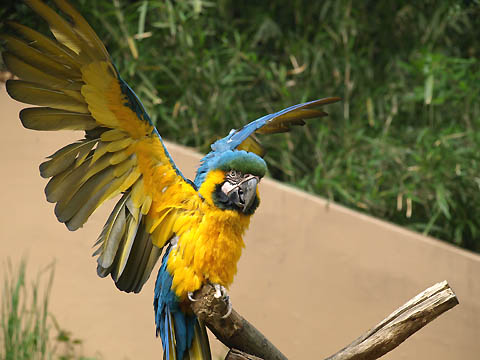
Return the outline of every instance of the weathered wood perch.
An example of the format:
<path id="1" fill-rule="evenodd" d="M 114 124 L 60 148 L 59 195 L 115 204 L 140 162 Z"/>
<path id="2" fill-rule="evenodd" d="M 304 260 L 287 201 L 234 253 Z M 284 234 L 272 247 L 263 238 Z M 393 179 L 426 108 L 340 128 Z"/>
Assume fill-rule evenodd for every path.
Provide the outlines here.
<path id="1" fill-rule="evenodd" d="M 399 345 L 410 336 L 440 315 L 458 304 L 458 299 L 446 281 L 442 281 L 423 291 L 396 310 L 371 330 L 358 338 L 346 347 L 325 360 L 371 360 L 379 358 Z M 232 350 L 227 354 L 226 360 L 286 360 L 287 358 L 254 327 L 234 310 L 226 319 L 221 318 L 227 311 L 227 306 L 223 298 L 215 298 L 215 289 L 210 285 L 206 285 L 194 295 L 197 301 L 192 303 L 192 309 L 197 316 L 202 319 L 219 340 Z"/>
<path id="2" fill-rule="evenodd" d="M 325 360 L 367 360 L 379 358 L 399 345 L 410 336 L 440 315 L 458 304 L 458 299 L 446 281 L 442 281 L 425 290 L 410 300 L 391 314 L 376 326 L 365 334 L 358 338 L 345 348 L 333 355 Z"/>
<path id="3" fill-rule="evenodd" d="M 207 326 L 218 339 L 228 347 L 232 349 L 237 349 L 260 358 L 260 359 L 287 360 L 287 358 L 262 334 L 252 325 L 234 310 L 225 319 L 221 318 L 226 314 L 228 310 L 226 302 L 221 298 L 215 298 L 215 290 L 211 285 L 207 284 L 194 294 L 196 301 L 191 303 L 192 309 L 199 319 L 203 320 Z M 230 357 L 230 359 L 250 359 L 247 357 L 242 358 L 236 355 L 237 357 Z M 257 360 L 253 356 L 252 360 Z"/>

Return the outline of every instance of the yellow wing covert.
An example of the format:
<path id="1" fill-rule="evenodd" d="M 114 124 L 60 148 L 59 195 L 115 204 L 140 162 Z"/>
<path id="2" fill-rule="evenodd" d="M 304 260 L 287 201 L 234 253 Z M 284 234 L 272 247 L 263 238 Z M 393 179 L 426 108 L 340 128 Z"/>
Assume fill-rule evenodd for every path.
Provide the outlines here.
<path id="1" fill-rule="evenodd" d="M 54 0 L 55 4 L 66 15 L 67 21 L 39 0 L 26 0 L 35 12 L 47 21 L 54 38 L 47 37 L 32 29 L 16 23 L 10 23 L 19 36 L 2 35 L 7 49 L 3 56 L 7 68 L 21 79 L 7 81 L 7 90 L 11 97 L 22 102 L 39 106 L 22 110 L 20 114 L 21 121 L 26 128 L 37 130 L 85 130 L 84 138 L 59 150 L 40 166 L 41 177 L 50 178 L 45 190 L 48 202 L 56 203 L 55 214 L 72 231 L 81 227 L 98 206 L 108 199 L 123 194 L 109 217 L 97 242 L 98 274 L 103 277 L 111 275 L 120 290 L 138 292 L 148 278 L 161 252 L 161 247 L 174 235 L 172 230 L 178 213 L 197 210 L 200 199 L 193 185 L 184 178 L 171 159 L 160 137 L 135 94 L 121 78 L 113 65 L 103 44 L 88 24 L 74 8 L 64 0 Z"/>

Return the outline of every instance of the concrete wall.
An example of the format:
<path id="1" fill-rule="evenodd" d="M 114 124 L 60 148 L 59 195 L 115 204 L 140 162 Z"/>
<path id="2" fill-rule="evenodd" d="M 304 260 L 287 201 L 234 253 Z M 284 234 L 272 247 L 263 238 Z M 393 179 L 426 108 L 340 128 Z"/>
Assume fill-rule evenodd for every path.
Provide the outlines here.
<path id="1" fill-rule="evenodd" d="M 246 247 L 239 265 L 239 271 L 231 290 L 231 298 L 236 309 L 254 324 L 291 359 L 322 358 L 335 352 L 422 290 L 444 279 L 448 280 L 460 299 L 460 305 L 440 317 L 385 357 L 385 359 L 480 359 L 480 257 L 445 244 L 350 210 L 267 179 L 261 185 L 262 203 L 246 236 Z M 31 278 L 36 271 L 56 259 L 56 272 L 51 309 L 62 326 L 85 341 L 84 349 L 85 355 L 102 354 L 104 359 L 161 359 L 161 343 L 154 335 L 152 303 L 153 295 L 153 278 L 139 295 L 125 294 L 116 290 L 111 280 L 97 278 L 91 247 L 98 235 L 108 214 L 108 209 L 102 207 L 81 231 L 71 233 L 54 218 L 52 205 L 45 201 L 43 191 L 46 181 L 38 175 L 38 163 L 66 143 L 81 137 L 80 133 L 41 133 L 23 129 L 17 117 L 22 104 L 10 101 L 2 88 L 0 99 L 2 111 L 0 151 L 2 155 L 0 250 L 1 262 L 10 257 L 15 264 L 27 253 Z M 191 177 L 199 159 L 198 153 L 176 145 L 168 144 L 173 157 L 185 174 Z M 222 353 L 221 347 L 215 343 L 215 352 Z"/>

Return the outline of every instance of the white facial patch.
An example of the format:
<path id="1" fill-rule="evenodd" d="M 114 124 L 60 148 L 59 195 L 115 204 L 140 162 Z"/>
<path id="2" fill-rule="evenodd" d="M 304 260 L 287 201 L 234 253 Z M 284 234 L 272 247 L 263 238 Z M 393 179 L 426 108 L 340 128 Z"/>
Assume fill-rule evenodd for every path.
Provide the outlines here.
<path id="1" fill-rule="evenodd" d="M 240 187 L 243 183 L 248 181 L 253 178 L 257 179 L 257 183 L 261 180 L 258 178 L 260 177 L 249 174 L 243 174 L 240 172 L 233 170 L 231 170 L 231 171 L 227 173 L 226 178 L 227 181 L 222 185 L 221 189 L 224 194 L 228 195 L 235 189 Z"/>
<path id="2" fill-rule="evenodd" d="M 229 183 L 228 181 L 224 183 L 221 188 L 222 192 L 227 195 L 235 188 L 237 187 L 237 185 Z"/>

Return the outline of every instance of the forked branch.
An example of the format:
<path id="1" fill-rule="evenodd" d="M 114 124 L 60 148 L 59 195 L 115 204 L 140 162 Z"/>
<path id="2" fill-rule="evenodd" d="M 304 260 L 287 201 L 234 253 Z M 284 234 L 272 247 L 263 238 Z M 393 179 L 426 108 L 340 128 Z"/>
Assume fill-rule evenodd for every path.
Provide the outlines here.
<path id="1" fill-rule="evenodd" d="M 442 281 L 423 291 L 396 310 L 385 319 L 372 329 L 335 354 L 325 360 L 371 360 L 379 358 L 396 347 L 417 331 L 440 315 L 458 304 L 458 299 L 446 281 Z M 222 298 L 215 298 L 215 289 L 210 285 L 206 285 L 194 295 L 198 301 L 192 303 L 192 309 L 195 313 L 224 344 L 232 350 L 227 355 L 226 360 L 287 360 L 285 356 L 254 327 L 234 310 L 227 318 L 223 319 L 222 316 L 227 313 L 227 305 Z"/>

